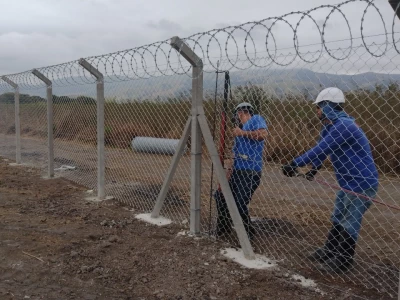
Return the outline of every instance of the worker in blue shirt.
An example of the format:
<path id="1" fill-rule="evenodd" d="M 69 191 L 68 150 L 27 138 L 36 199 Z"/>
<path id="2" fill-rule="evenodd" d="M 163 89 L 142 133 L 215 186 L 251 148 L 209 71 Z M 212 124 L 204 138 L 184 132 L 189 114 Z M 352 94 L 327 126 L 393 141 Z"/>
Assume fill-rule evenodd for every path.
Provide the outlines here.
<path id="1" fill-rule="evenodd" d="M 352 266 L 354 254 L 363 216 L 370 206 L 372 202 L 361 195 L 371 198 L 375 198 L 378 187 L 378 173 L 372 155 L 368 139 L 362 129 L 355 123 L 354 119 L 346 114 L 342 108 L 346 98 L 340 89 L 331 87 L 321 91 L 314 102 L 317 106 L 317 114 L 323 125 L 319 142 L 311 149 L 302 155 L 294 159 L 290 164 L 282 166 L 283 174 L 289 177 L 298 175 L 297 168 L 312 164 L 312 169 L 305 174 L 308 180 L 313 180 L 325 159 L 329 156 L 334 168 L 337 180 L 342 190 L 337 192 L 335 206 L 331 217 L 332 227 L 327 237 L 325 245 L 314 252 L 309 258 L 324 263 L 324 268 L 335 272 L 346 271 Z"/>
<path id="2" fill-rule="evenodd" d="M 254 114 L 254 107 L 249 103 L 244 102 L 238 105 L 235 110 L 234 115 L 236 125 L 232 132 L 235 139 L 234 142 L 233 152 L 234 158 L 232 166 L 228 167 L 228 178 L 230 187 L 247 233 L 251 240 L 255 232 L 250 219 L 248 206 L 255 191 L 260 184 L 262 167 L 262 157 L 264 142 L 267 136 L 267 124 L 262 116 Z M 217 206 L 218 215 L 216 232 L 217 236 L 230 232 L 232 228 L 232 222 L 225 199 L 221 191 L 218 189 L 214 196 Z"/>

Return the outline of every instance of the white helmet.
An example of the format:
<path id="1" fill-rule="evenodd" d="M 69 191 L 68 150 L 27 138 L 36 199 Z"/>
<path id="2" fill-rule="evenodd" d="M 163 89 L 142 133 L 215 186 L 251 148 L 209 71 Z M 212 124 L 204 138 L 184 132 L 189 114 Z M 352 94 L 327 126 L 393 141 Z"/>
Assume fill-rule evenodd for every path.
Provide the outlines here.
<path id="1" fill-rule="evenodd" d="M 250 103 L 244 102 L 236 106 L 235 111 L 236 112 L 242 109 L 250 110 L 248 111 L 251 112 L 255 109 L 253 107 Z"/>
<path id="2" fill-rule="evenodd" d="M 317 104 L 323 101 L 329 101 L 335 103 L 344 103 L 345 101 L 345 97 L 342 91 L 339 89 L 335 87 L 330 87 L 323 90 L 318 94 L 317 98 L 313 104 Z"/>

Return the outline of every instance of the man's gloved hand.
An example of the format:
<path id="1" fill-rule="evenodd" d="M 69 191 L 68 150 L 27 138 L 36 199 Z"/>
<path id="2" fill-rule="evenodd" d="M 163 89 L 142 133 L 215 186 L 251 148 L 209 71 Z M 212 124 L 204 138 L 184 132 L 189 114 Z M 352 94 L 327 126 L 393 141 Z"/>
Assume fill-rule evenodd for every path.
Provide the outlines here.
<path id="1" fill-rule="evenodd" d="M 282 170 L 284 175 L 288 177 L 292 177 L 296 176 L 298 172 L 297 170 L 297 166 L 292 162 L 291 164 L 285 165 L 282 166 Z"/>
<path id="2" fill-rule="evenodd" d="M 315 176 L 318 172 L 318 170 L 314 168 L 310 170 L 306 173 L 305 174 L 305 178 L 310 181 L 313 181 Z"/>

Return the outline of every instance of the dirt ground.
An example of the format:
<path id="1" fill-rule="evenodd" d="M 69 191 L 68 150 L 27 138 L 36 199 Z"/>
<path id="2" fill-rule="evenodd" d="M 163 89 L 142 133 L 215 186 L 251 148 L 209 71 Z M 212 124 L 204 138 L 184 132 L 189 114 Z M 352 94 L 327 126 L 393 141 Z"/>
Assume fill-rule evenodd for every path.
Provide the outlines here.
<path id="1" fill-rule="evenodd" d="M 304 253 L 322 245 L 330 225 L 330 215 L 333 208 L 334 195 L 337 190 L 298 178 L 289 179 L 282 175 L 278 165 L 265 162 L 261 184 L 252 199 L 250 206 L 251 216 L 262 220 L 260 233 L 257 237 L 257 251 L 278 260 L 283 259 L 290 264 L 296 265 L 297 271 L 307 267 L 308 263 L 304 258 Z M 393 293 L 397 291 L 398 277 L 400 265 L 399 231 L 400 225 L 400 211 L 386 208 L 380 205 L 373 205 L 364 217 L 360 238 L 357 244 L 357 260 L 367 263 L 357 269 L 351 280 L 367 286 L 378 286 Z M 171 156 L 141 153 L 134 152 L 129 149 L 106 148 L 106 195 L 111 195 L 117 200 L 143 212 L 149 212 L 153 207 L 171 160 Z M 56 176 L 61 176 L 91 189 L 96 189 L 97 163 L 97 151 L 95 146 L 55 139 L 55 160 Z M 188 152 L 182 159 L 172 182 L 173 193 L 168 193 L 166 204 L 161 213 L 178 223 L 188 220 L 190 209 L 190 156 Z M 205 154 L 202 161 L 202 206 L 201 210 L 202 232 L 208 231 L 215 220 L 215 203 L 210 197 L 211 165 Z M 22 163 L 42 169 L 42 175 L 47 170 L 46 140 L 23 137 L 21 142 L 22 146 Z M 400 182 L 398 178 L 380 175 L 379 200 L 392 205 L 400 206 Z M 0 153 L 10 159 L 15 159 L 15 136 L 0 134 Z M 318 178 L 335 185 L 336 181 L 329 170 L 319 172 Z M 73 170 L 57 171 L 63 164 L 77 167 Z M 217 186 L 214 174 L 213 189 Z M 274 235 L 271 248 L 271 231 Z"/>
<path id="2" fill-rule="evenodd" d="M 120 202 L 112 201 L 97 203 L 84 200 L 87 195 L 85 188 L 60 178 L 50 180 L 42 179 L 38 170 L 23 166 L 11 167 L 1 158 L 0 167 L 0 299 L 288 299 L 359 299 L 356 295 L 369 299 L 387 299 L 387 295 L 380 295 L 370 290 L 357 290 L 341 287 L 318 286 L 319 292 L 303 287 L 289 277 L 284 269 L 266 270 L 256 270 L 244 268 L 222 256 L 219 250 L 227 246 L 221 242 L 177 234 L 184 229 L 176 225 L 157 227 L 135 219 L 130 207 L 124 207 Z"/>

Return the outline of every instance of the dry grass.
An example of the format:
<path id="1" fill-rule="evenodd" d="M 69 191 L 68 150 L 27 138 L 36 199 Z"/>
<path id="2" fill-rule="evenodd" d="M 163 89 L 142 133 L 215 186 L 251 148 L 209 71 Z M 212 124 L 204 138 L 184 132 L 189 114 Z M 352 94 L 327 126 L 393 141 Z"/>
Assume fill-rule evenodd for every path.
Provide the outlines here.
<path id="1" fill-rule="evenodd" d="M 105 134 L 106 144 L 111 147 L 126 148 L 130 147 L 131 140 L 136 136 L 148 136 L 179 139 L 190 111 L 190 101 L 186 99 L 161 102 L 149 101 L 134 101 L 127 103 L 105 103 Z M 400 99 L 400 91 L 391 89 L 384 91 L 369 91 L 359 90 L 347 94 L 348 103 L 345 110 L 356 118 L 357 122 L 366 133 L 370 140 L 375 160 L 381 172 L 399 174 L 400 170 Z M 290 160 L 314 145 L 319 133 L 320 125 L 311 102 L 302 96 L 286 96 L 278 99 L 264 95 L 259 104 L 259 113 L 267 119 L 270 134 L 265 149 L 264 159 L 271 161 L 282 163 Z M 92 103 L 75 102 L 59 103 L 54 104 L 54 131 L 56 139 L 73 140 L 84 143 L 96 143 L 96 106 Z M 21 104 L 21 129 L 23 135 L 39 137 L 46 137 L 46 107 L 44 102 Z M 10 116 L 12 110 L 12 104 L 1 103 L 0 118 L 0 132 L 8 134 L 15 132 L 13 120 Z M 211 130 L 214 123 L 214 102 L 206 99 L 204 106 Z M 218 98 L 216 110 L 216 141 L 220 140 L 218 136 L 222 101 Z M 232 143 L 232 139 L 228 134 L 227 141 L 227 150 Z M 230 112 L 235 103 L 230 103 Z M 228 127 L 232 126 L 229 119 Z"/>

